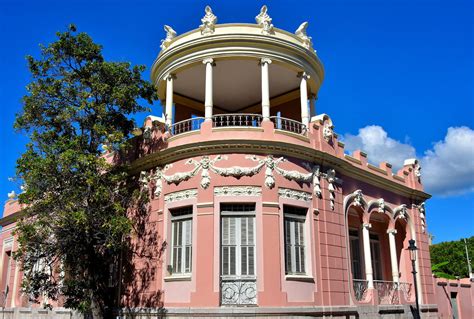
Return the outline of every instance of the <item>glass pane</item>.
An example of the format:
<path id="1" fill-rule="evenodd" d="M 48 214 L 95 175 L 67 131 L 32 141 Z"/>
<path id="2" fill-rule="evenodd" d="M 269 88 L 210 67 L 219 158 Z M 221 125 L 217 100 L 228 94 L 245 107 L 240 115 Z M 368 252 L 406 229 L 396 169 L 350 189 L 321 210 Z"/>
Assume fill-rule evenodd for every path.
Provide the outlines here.
<path id="1" fill-rule="evenodd" d="M 248 274 L 247 267 L 247 247 L 241 247 L 241 273 L 242 275 L 246 275 Z"/>
<path id="2" fill-rule="evenodd" d="M 230 258 L 229 262 L 230 264 L 230 268 L 229 275 L 235 275 L 236 273 L 236 247 L 230 247 Z"/>
<path id="3" fill-rule="evenodd" d="M 249 247 L 248 250 L 248 257 L 249 261 L 248 264 L 249 270 L 248 275 L 255 275 L 255 264 L 254 251 L 254 247 Z"/>

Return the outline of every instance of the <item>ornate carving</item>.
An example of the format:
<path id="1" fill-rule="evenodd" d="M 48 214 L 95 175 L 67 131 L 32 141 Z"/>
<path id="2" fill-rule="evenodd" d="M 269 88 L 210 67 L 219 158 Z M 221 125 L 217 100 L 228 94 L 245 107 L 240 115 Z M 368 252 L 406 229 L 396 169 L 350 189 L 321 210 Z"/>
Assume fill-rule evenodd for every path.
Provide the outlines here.
<path id="1" fill-rule="evenodd" d="M 189 189 L 187 190 L 179 191 L 168 194 L 164 196 L 164 198 L 165 202 L 169 203 L 170 202 L 174 202 L 187 199 L 196 198 L 197 196 L 197 189 Z"/>
<path id="2" fill-rule="evenodd" d="M 217 167 L 213 165 L 210 166 L 211 171 L 221 176 L 228 177 L 228 176 L 232 176 L 238 179 L 239 179 L 244 176 L 252 176 L 258 174 L 261 170 L 265 163 L 262 160 L 257 166 L 253 167 L 243 167 L 235 166 L 227 168 L 223 168 Z M 228 160 L 227 156 L 221 156 L 221 160 L 222 159 Z M 246 158 L 251 158 L 251 156 L 247 156 Z"/>
<path id="3" fill-rule="evenodd" d="M 327 180 L 328 184 L 328 190 L 330 194 L 330 201 L 331 209 L 334 210 L 335 206 L 335 193 L 336 189 L 334 184 L 336 183 L 341 184 L 342 180 L 336 177 L 336 171 L 333 169 L 328 169 L 326 173 L 322 176 Z"/>
<path id="4" fill-rule="evenodd" d="M 379 198 L 377 202 L 378 206 L 378 212 L 380 213 L 384 213 L 386 208 L 386 206 L 383 198 Z"/>
<path id="5" fill-rule="evenodd" d="M 262 192 L 261 187 L 253 186 L 225 186 L 223 187 L 216 187 L 214 188 L 214 192 L 215 196 L 261 196 Z"/>
<path id="6" fill-rule="evenodd" d="M 332 139 L 334 137 L 334 133 L 333 128 L 335 127 L 331 124 L 327 122 L 324 124 L 323 131 L 323 137 L 325 141 L 329 143 Z"/>
<path id="7" fill-rule="evenodd" d="M 417 208 L 419 212 L 420 216 L 422 231 L 424 234 L 426 231 L 426 218 L 425 203 L 423 202 L 418 205 L 414 204 L 412 206 L 413 208 Z"/>
<path id="8" fill-rule="evenodd" d="M 273 28 L 274 28 L 273 24 L 270 22 L 272 22 L 272 18 L 267 14 L 268 9 L 266 5 L 263 5 L 260 12 L 255 18 L 257 24 L 261 26 L 262 30 L 262 34 L 267 35 L 273 34 L 274 32 Z"/>
<path id="9" fill-rule="evenodd" d="M 295 32 L 295 35 L 302 40 L 303 46 L 308 49 L 311 49 L 312 45 L 311 37 L 307 35 L 307 31 L 306 31 L 308 26 L 308 22 L 303 22 L 298 28 Z"/>
<path id="10" fill-rule="evenodd" d="M 167 25 L 164 25 L 164 30 L 166 33 L 166 37 L 161 42 L 161 49 L 164 50 L 168 47 L 177 34 L 175 30 L 173 30 L 173 28 Z"/>
<path id="11" fill-rule="evenodd" d="M 162 172 L 161 168 L 157 167 L 155 170 L 155 174 L 153 175 L 152 180 L 154 181 L 155 185 L 154 195 L 155 197 L 159 197 L 161 195 L 163 186 L 162 180 L 163 176 L 163 172 Z"/>
<path id="12" fill-rule="evenodd" d="M 12 191 L 8 193 L 8 196 L 9 200 L 14 200 L 17 196 L 16 192 L 14 191 Z"/>
<path id="13" fill-rule="evenodd" d="M 359 189 L 355 191 L 354 190 L 353 196 L 354 194 L 353 205 L 355 206 L 364 208 L 364 203 L 363 194 L 361 190 Z"/>
<path id="14" fill-rule="evenodd" d="M 139 178 L 139 182 L 141 190 L 141 192 L 146 193 L 148 193 L 149 189 L 149 184 L 150 180 L 149 175 L 146 171 L 141 171 Z"/>
<path id="15" fill-rule="evenodd" d="M 406 219 L 408 215 L 407 210 L 407 206 L 406 204 L 402 204 L 394 209 L 394 214 L 395 218 Z"/>
<path id="16" fill-rule="evenodd" d="M 418 161 L 417 161 L 414 167 L 414 173 L 415 175 L 418 179 L 419 182 L 421 178 L 421 166 Z"/>
<path id="17" fill-rule="evenodd" d="M 195 166 L 193 170 L 186 172 L 179 172 L 169 176 L 163 174 L 162 176 L 168 184 L 173 184 L 177 185 L 182 182 L 188 180 L 192 177 L 196 175 L 200 168 L 200 166 L 196 164 L 194 160 L 190 159 L 184 164 L 194 164 Z M 165 171 L 172 167 L 172 164 L 170 164 L 165 166 L 164 171 Z"/>
<path id="18" fill-rule="evenodd" d="M 308 202 L 310 202 L 312 198 L 311 194 L 306 192 L 291 189 L 283 188 L 279 188 L 278 191 L 279 196 L 281 197 Z"/>
<path id="19" fill-rule="evenodd" d="M 206 35 L 214 33 L 215 29 L 215 26 L 217 22 L 217 17 L 214 15 L 210 6 L 206 6 L 205 9 L 205 14 L 203 18 L 201 20 L 202 24 L 199 27 L 200 30 L 202 35 Z"/>

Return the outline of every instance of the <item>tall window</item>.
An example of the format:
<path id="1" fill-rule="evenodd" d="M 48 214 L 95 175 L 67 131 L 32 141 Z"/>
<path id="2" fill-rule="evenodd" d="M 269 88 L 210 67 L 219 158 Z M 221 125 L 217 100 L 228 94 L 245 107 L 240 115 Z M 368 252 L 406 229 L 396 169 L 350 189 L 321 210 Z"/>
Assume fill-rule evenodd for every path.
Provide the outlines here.
<path id="1" fill-rule="evenodd" d="M 222 276 L 229 276 L 242 277 L 255 276 L 255 204 L 224 204 L 221 206 L 222 224 L 221 232 L 222 236 L 221 244 L 222 272 Z"/>
<path id="2" fill-rule="evenodd" d="M 293 274 L 297 275 L 306 274 L 305 259 L 306 259 L 305 252 L 305 222 L 307 209 L 303 208 L 286 205 L 284 205 L 284 221 L 285 243 L 286 274 Z"/>
<path id="3" fill-rule="evenodd" d="M 360 245 L 359 232 L 357 229 L 351 229 L 350 231 L 349 229 L 350 243 L 351 259 L 352 269 L 352 273 L 353 279 L 362 279 L 364 278 L 362 272 L 362 262 Z"/>
<path id="4" fill-rule="evenodd" d="M 381 261 L 381 256 L 380 243 L 378 235 L 374 234 L 370 234 L 370 240 L 372 263 L 373 272 L 374 280 L 383 280 L 382 268 Z"/>
<path id="5" fill-rule="evenodd" d="M 172 274 L 190 274 L 192 270 L 192 206 L 180 208 L 171 210 L 172 230 L 172 249 L 171 253 L 172 267 Z"/>

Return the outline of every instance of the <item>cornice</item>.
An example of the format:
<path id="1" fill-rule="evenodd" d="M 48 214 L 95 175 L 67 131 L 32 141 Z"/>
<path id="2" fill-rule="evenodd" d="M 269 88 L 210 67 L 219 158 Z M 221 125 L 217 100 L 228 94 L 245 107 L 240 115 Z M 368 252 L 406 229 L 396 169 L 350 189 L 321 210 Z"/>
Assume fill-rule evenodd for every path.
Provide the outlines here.
<path id="1" fill-rule="evenodd" d="M 180 160 L 198 156 L 214 154 L 229 154 L 233 153 L 244 154 L 279 155 L 295 158 L 334 168 L 340 173 L 344 175 L 408 198 L 423 201 L 430 198 L 432 196 L 420 190 L 414 189 L 368 171 L 355 166 L 347 161 L 327 153 L 307 147 L 295 144 L 279 141 L 257 140 L 217 140 L 203 142 L 199 144 L 187 144 L 169 148 L 143 157 L 136 160 L 129 165 L 129 170 L 131 174 L 137 174 L 141 171 L 171 163 Z"/>

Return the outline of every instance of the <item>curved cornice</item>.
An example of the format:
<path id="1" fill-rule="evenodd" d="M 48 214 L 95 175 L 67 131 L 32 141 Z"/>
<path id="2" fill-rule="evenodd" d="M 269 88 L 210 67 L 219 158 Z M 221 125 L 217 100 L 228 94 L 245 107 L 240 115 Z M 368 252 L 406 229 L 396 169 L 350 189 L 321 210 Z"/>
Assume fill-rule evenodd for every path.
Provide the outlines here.
<path id="1" fill-rule="evenodd" d="M 203 155 L 239 153 L 246 154 L 279 155 L 296 158 L 335 168 L 340 173 L 344 175 L 364 182 L 396 194 L 415 200 L 424 200 L 428 199 L 432 196 L 424 192 L 411 188 L 357 167 L 342 159 L 321 151 L 312 148 L 286 142 L 277 141 L 245 140 L 214 140 L 191 145 L 187 144 L 168 148 L 152 154 L 143 157 L 136 160 L 130 164 L 129 168 L 130 174 L 137 174 L 141 171 L 160 166 L 180 160 Z"/>
<path id="2" fill-rule="evenodd" d="M 309 84 L 313 92 L 317 92 L 324 78 L 324 69 L 322 63 L 314 52 L 302 46 L 301 41 L 296 35 L 276 28 L 276 35 L 262 35 L 258 26 L 241 24 L 216 25 L 216 33 L 208 36 L 201 36 L 199 30 L 194 30 L 175 38 L 168 48 L 161 52 L 153 64 L 151 75 L 152 81 L 158 88 L 159 95 L 164 93 L 159 85 L 167 73 L 176 73 L 180 70 L 202 62 L 203 59 L 211 57 L 216 59 L 235 58 L 256 58 L 267 57 L 297 71 L 304 71 L 311 76 Z M 225 29 L 231 29 L 235 32 L 224 32 Z"/>

